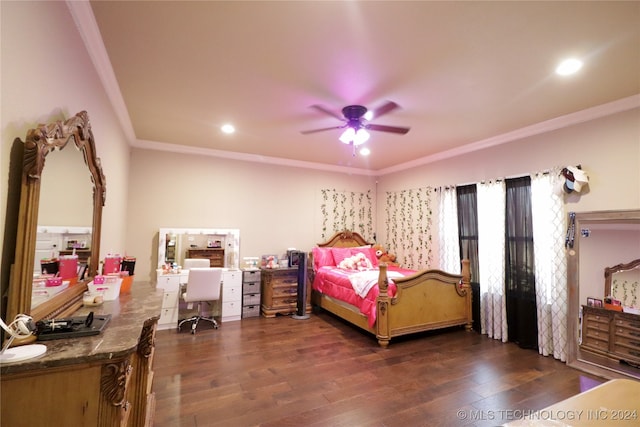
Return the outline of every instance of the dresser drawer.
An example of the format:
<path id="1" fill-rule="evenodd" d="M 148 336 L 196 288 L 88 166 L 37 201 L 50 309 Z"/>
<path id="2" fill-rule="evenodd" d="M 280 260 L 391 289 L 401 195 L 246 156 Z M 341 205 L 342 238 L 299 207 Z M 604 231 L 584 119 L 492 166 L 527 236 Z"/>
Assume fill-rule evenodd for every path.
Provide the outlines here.
<path id="1" fill-rule="evenodd" d="M 156 287 L 171 292 L 178 292 L 181 280 L 181 275 L 158 275 L 157 279 L 157 283 Z"/>
<path id="2" fill-rule="evenodd" d="M 595 328 L 591 328 L 589 324 L 586 329 L 586 337 L 588 338 L 592 338 L 608 342 L 609 340 L 609 332 L 607 328 L 607 330 L 603 330 Z"/>
<path id="3" fill-rule="evenodd" d="M 640 319 L 632 319 L 620 316 L 615 316 L 614 323 L 617 329 L 619 327 L 627 329 L 636 331 L 640 337 Z"/>
<path id="4" fill-rule="evenodd" d="M 275 309 L 290 309 L 291 311 L 295 311 L 297 306 L 297 295 L 290 295 L 286 296 L 275 297 L 272 299 L 270 308 Z"/>
<path id="5" fill-rule="evenodd" d="M 223 302 L 230 301 L 242 301 L 242 290 L 240 286 L 228 286 L 225 284 L 222 289 L 222 298 Z"/>
<path id="6" fill-rule="evenodd" d="M 254 317 L 258 317 L 260 314 L 260 306 L 259 304 L 257 305 L 247 305 L 243 306 L 242 311 L 242 316 L 243 318 Z"/>
<path id="7" fill-rule="evenodd" d="M 243 283 L 247 284 L 252 283 L 260 283 L 261 277 L 260 271 L 258 270 L 254 271 L 253 270 L 249 271 L 243 271 Z"/>
<path id="8" fill-rule="evenodd" d="M 252 305 L 259 305 L 261 301 L 261 296 L 258 292 L 258 294 L 244 294 L 243 297 L 243 306 Z"/>
<path id="9" fill-rule="evenodd" d="M 177 325 L 178 319 L 178 308 L 162 308 L 161 311 L 160 317 L 158 321 L 159 324 L 164 325 L 170 324 Z"/>
<path id="10" fill-rule="evenodd" d="M 243 294 L 253 294 L 260 293 L 260 283 L 258 282 L 245 283 L 247 282 L 243 283 Z"/>
<path id="11" fill-rule="evenodd" d="M 179 293 L 177 292 L 164 292 L 163 294 L 163 298 L 162 307 L 165 308 L 176 308 L 178 305 Z"/>

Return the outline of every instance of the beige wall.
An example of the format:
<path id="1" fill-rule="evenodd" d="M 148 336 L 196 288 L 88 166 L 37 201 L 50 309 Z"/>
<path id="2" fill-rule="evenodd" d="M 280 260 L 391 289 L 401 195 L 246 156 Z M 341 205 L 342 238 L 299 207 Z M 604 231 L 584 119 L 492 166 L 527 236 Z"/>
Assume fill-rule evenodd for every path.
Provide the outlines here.
<path id="1" fill-rule="evenodd" d="M 640 108 L 513 142 L 381 177 L 378 188 L 380 192 L 416 187 L 466 184 L 499 178 L 520 176 L 554 167 L 580 164 L 590 177 L 589 192 L 579 197 L 566 197 L 568 211 L 578 212 L 609 209 L 631 209 L 640 207 Z"/>
<path id="2" fill-rule="evenodd" d="M 102 253 L 112 248 L 125 247 L 126 201 L 129 164 L 129 147 L 112 107 L 107 97 L 65 2 L 2 2 L 0 4 L 1 16 L 1 129 L 2 147 L 0 152 L 1 198 L 0 223 L 3 241 L 15 232 L 15 225 L 8 224 L 9 230 L 5 237 L 5 231 L 10 153 L 15 138 L 25 139 L 28 130 L 40 124 L 68 118 L 83 110 L 88 111 L 96 144 L 97 155 L 101 158 L 107 184 L 107 200 L 103 215 Z M 8 268 L 3 262 L 2 282 L 3 290 L 8 280 Z M 12 258 L 15 247 L 5 249 Z"/>
<path id="3" fill-rule="evenodd" d="M 321 189 L 363 192 L 375 189 L 375 178 L 209 157 L 148 150 L 134 149 L 132 154 L 128 203 L 127 244 L 126 251 L 137 257 L 136 274 L 139 280 L 151 277 L 157 265 L 158 228 L 236 228 L 240 230 L 240 257 L 281 254 L 291 247 L 308 251 L 321 239 Z"/>

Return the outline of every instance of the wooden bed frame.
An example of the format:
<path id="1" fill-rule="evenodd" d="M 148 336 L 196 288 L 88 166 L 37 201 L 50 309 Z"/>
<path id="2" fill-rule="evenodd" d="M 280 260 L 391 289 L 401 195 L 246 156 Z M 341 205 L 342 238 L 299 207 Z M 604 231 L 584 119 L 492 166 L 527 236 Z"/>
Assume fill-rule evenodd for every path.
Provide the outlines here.
<path id="1" fill-rule="evenodd" d="M 379 293 L 377 301 L 377 318 L 373 328 L 369 327 L 367 318 L 356 307 L 323 294 L 315 290 L 312 291 L 312 302 L 314 306 L 320 307 L 353 324 L 375 335 L 380 346 L 387 347 L 392 338 L 418 332 L 464 325 L 467 330 L 472 329 L 472 310 L 469 260 L 462 260 L 462 275 L 448 273 L 440 270 L 424 270 L 403 278 L 393 278 L 398 290 L 394 298 L 388 296 L 387 264 L 381 263 L 379 267 L 380 272 L 378 281 Z M 320 247 L 351 247 L 372 245 L 356 232 L 344 231 L 335 234 L 327 242 L 317 244 Z M 309 265 L 313 265 L 311 260 Z"/>

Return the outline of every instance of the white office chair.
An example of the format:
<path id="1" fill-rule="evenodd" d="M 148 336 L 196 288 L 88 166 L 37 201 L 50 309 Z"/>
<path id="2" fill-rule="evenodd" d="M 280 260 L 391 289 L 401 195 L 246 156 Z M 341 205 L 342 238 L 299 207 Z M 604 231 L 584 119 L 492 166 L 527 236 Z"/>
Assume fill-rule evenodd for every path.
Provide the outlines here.
<path id="1" fill-rule="evenodd" d="M 192 268 L 206 268 L 210 267 L 210 260 L 205 258 L 186 258 L 183 263 L 182 268 L 184 270 L 188 270 Z"/>
<path id="2" fill-rule="evenodd" d="M 188 303 L 194 302 L 198 303 L 198 314 L 183 320 L 178 323 L 178 332 L 184 323 L 191 322 L 191 333 L 195 334 L 198 322 L 204 320 L 211 322 L 216 330 L 219 326 L 213 316 L 205 316 L 202 308 L 204 303 L 209 303 L 220 299 L 221 290 L 222 268 L 199 268 L 193 267 L 189 269 L 186 291 L 183 294 L 184 301 Z"/>

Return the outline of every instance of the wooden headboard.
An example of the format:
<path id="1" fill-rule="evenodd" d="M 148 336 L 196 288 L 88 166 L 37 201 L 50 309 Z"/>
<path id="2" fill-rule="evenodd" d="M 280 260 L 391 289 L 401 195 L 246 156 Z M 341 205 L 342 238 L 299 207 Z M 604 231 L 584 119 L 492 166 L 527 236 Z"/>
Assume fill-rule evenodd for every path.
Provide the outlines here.
<path id="1" fill-rule="evenodd" d="M 341 232 L 338 232 L 325 242 L 316 244 L 319 247 L 356 247 L 361 246 L 372 245 L 375 243 L 367 242 L 359 233 L 346 230 Z"/>

